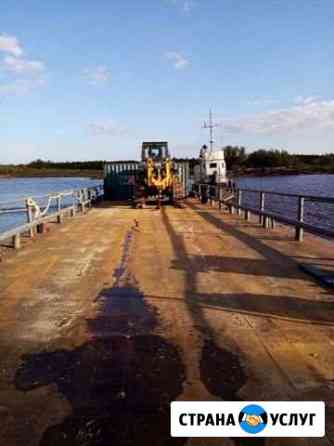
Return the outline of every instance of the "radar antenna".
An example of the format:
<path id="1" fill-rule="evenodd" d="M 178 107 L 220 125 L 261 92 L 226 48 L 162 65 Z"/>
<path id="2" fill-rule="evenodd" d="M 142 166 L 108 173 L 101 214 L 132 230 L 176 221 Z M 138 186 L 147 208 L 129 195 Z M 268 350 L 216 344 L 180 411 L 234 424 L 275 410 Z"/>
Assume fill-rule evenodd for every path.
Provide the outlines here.
<path id="1" fill-rule="evenodd" d="M 203 129 L 209 129 L 210 133 L 210 152 L 214 151 L 213 150 L 214 139 L 213 138 L 213 129 L 220 126 L 220 124 L 216 123 L 213 122 L 213 121 L 212 109 L 209 110 L 209 121 L 204 121 Z"/>

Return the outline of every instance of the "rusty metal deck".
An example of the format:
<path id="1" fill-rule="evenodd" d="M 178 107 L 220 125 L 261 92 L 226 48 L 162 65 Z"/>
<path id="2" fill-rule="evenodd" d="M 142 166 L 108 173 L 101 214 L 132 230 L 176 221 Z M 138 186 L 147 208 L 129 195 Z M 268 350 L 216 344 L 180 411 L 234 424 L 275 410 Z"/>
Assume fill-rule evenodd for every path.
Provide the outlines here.
<path id="1" fill-rule="evenodd" d="M 293 233 L 281 226 L 269 232 L 255 222 L 246 222 L 237 217 L 190 201 L 184 209 L 167 208 L 138 210 L 102 204 L 84 216 L 80 215 L 60 226 L 55 225 L 36 241 L 28 241 L 21 251 L 5 256 L 0 265 L 0 443 L 7 446 L 160 445 L 239 445 L 294 446 L 305 445 L 328 446 L 334 443 L 334 291 L 322 287 L 298 268 L 298 262 L 328 266 L 334 264 L 332 243 L 309 235 L 303 244 L 293 241 Z M 169 401 L 176 400 L 325 400 L 327 404 L 327 436 L 322 439 L 234 439 L 173 439 L 169 437 Z"/>

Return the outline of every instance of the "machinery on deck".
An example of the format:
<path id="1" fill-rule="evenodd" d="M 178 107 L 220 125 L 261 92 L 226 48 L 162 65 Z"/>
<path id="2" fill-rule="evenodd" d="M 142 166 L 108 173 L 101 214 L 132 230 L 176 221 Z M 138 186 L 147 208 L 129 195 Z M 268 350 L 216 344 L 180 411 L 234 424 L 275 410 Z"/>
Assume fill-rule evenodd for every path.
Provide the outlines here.
<path id="1" fill-rule="evenodd" d="M 161 203 L 170 203 L 178 206 L 182 206 L 182 200 L 188 196 L 192 188 L 191 181 L 191 169 L 189 160 L 181 159 L 171 159 L 168 147 L 168 143 L 164 141 L 158 141 L 154 142 L 143 142 L 141 150 L 141 161 L 114 161 L 106 162 L 104 166 L 104 191 L 106 199 L 115 202 L 130 202 L 136 207 L 142 207 L 147 204 L 154 203 L 159 207 Z"/>
<path id="2" fill-rule="evenodd" d="M 175 202 L 177 199 L 179 183 L 174 164 L 170 156 L 168 148 L 168 142 L 161 141 L 155 142 L 142 142 L 142 149 L 141 163 L 137 172 L 136 182 L 135 201 L 137 206 L 143 206 L 149 202 L 155 202 L 159 208 L 162 202 Z"/>

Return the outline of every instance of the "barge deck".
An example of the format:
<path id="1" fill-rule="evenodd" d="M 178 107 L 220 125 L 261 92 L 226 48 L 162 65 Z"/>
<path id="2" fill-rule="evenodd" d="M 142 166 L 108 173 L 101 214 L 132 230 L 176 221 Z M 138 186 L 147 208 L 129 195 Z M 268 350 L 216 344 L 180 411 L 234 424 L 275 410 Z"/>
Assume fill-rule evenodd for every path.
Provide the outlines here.
<path id="1" fill-rule="evenodd" d="M 0 443 L 7 446 L 48 445 L 212 445 L 329 446 L 334 444 L 334 319 L 333 290 L 322 286 L 300 268 L 300 264 L 326 268 L 334 267 L 333 243 L 308 234 L 303 243 L 295 242 L 292 230 L 280 225 L 270 231 L 259 225 L 258 220 L 246 221 L 235 215 L 188 200 L 184 209 L 171 208 L 137 210 L 101 202 L 87 214 L 74 216 L 62 225 L 49 224 L 49 230 L 35 240 L 28 240 L 22 249 L 5 257 L 0 265 Z M 174 400 L 324 400 L 327 406 L 326 437 L 319 439 L 175 439 L 169 437 L 169 402 Z"/>

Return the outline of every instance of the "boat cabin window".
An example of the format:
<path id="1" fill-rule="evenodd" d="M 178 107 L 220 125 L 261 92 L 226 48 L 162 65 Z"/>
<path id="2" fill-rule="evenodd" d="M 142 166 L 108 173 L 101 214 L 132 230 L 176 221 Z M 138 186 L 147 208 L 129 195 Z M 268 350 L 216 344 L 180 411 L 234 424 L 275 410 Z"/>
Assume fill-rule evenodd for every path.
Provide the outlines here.
<path id="1" fill-rule="evenodd" d="M 217 163 L 210 163 L 209 166 L 211 168 L 217 168 Z"/>

